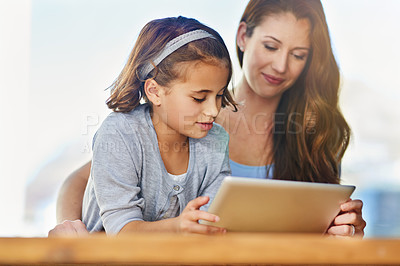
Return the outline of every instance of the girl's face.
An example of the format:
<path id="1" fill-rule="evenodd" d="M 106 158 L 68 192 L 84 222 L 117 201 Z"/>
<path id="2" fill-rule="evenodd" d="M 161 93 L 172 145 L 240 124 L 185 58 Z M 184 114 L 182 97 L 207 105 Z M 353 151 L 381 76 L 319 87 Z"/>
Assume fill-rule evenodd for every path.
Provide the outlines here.
<path id="1" fill-rule="evenodd" d="M 164 124 L 164 134 L 177 134 L 188 137 L 195 138 L 201 138 L 206 136 L 213 125 L 213 123 L 221 108 L 222 98 L 223 94 L 229 74 L 228 69 L 222 64 L 212 65 L 199 62 L 183 64 L 186 73 L 184 79 L 172 82 L 168 88 L 163 88 L 160 97 L 160 104 L 157 111 L 159 115 L 160 119 L 159 123 Z"/>
<path id="2" fill-rule="evenodd" d="M 246 36 L 246 24 L 242 22 L 239 27 L 238 31 L 237 40 L 238 45 L 243 52 L 243 70 L 244 80 L 252 91 L 263 98 L 269 98 L 280 97 L 282 93 L 295 83 L 305 66 L 310 50 L 310 41 L 309 37 L 310 31 L 310 22 L 306 19 L 297 20 L 292 13 L 283 13 L 266 16 L 259 25 L 255 27 L 251 37 Z"/>

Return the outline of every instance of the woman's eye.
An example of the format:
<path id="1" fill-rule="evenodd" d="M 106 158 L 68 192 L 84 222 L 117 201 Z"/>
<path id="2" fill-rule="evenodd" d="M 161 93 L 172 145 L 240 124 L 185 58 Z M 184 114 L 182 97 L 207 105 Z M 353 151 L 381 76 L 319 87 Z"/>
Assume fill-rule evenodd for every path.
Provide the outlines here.
<path id="1" fill-rule="evenodd" d="M 306 57 L 306 55 L 301 55 L 293 54 L 294 57 L 299 60 L 304 60 Z"/>
<path id="2" fill-rule="evenodd" d="M 268 50 L 272 51 L 276 51 L 278 48 L 268 45 L 265 44 L 264 47 Z"/>
<path id="3" fill-rule="evenodd" d="M 194 101 L 199 103 L 203 102 L 206 98 L 197 98 L 193 97 Z"/>

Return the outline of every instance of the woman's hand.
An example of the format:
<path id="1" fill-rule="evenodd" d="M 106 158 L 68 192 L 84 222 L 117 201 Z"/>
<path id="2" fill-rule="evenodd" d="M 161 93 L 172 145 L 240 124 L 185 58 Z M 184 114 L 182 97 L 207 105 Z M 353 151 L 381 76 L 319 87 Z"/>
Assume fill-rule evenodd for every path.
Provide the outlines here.
<path id="1" fill-rule="evenodd" d="M 199 220 L 203 220 L 211 222 L 219 222 L 219 217 L 213 214 L 203 211 L 199 210 L 200 207 L 208 203 L 210 197 L 206 197 L 202 196 L 204 197 L 199 197 L 189 202 L 183 211 L 179 216 L 175 218 L 177 223 L 177 232 L 195 233 L 202 234 L 215 234 L 226 233 L 226 229 L 207 225 L 203 225 L 198 223 Z"/>
<path id="2" fill-rule="evenodd" d="M 66 220 L 59 224 L 49 231 L 48 236 L 51 237 L 75 237 L 88 236 L 89 234 L 84 223 L 80 220 L 76 220 L 72 221 L 68 220 Z"/>
<path id="3" fill-rule="evenodd" d="M 337 217 L 334 220 L 330 228 L 328 229 L 327 234 L 335 236 L 360 237 L 362 238 L 364 235 L 364 230 L 366 223 L 362 217 L 362 210 L 363 202 L 360 200 L 351 200 L 351 199 L 341 205 L 341 211 Z"/>

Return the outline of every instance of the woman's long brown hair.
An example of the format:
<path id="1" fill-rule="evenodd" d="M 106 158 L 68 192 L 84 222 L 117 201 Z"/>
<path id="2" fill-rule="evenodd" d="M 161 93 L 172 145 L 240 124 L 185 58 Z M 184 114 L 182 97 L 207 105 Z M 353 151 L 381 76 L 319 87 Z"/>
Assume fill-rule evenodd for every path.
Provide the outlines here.
<path id="1" fill-rule="evenodd" d="M 139 105 L 142 99 L 147 100 L 144 90 L 144 83 L 146 79 L 152 78 L 162 86 L 168 86 L 169 83 L 177 79 L 184 79 L 185 70 L 180 63 L 201 61 L 208 64 L 221 65 L 227 68 L 229 72 L 228 78 L 222 101 L 222 107 L 229 105 L 236 107 L 232 97 L 227 87 L 231 80 L 232 72 L 232 66 L 228 50 L 222 38 L 216 31 L 194 19 L 184 17 L 180 16 L 153 20 L 146 24 L 141 31 L 126 64 L 118 77 L 111 86 L 111 95 L 106 102 L 109 108 L 116 112 L 129 112 Z M 191 42 L 181 47 L 168 56 L 163 60 L 145 77 L 140 77 L 140 72 L 144 66 L 150 63 L 154 65 L 152 61 L 165 46 L 172 39 L 183 34 L 197 29 L 201 29 L 206 31 L 214 36 L 214 38 L 205 38 Z"/>
<path id="2" fill-rule="evenodd" d="M 325 16 L 321 2 L 317 0 L 250 0 L 245 10 L 241 20 L 247 24 L 246 33 L 250 38 L 254 29 L 268 15 L 290 12 L 298 19 L 308 19 L 311 24 L 311 31 L 310 35 L 311 49 L 305 68 L 295 84 L 283 94 L 276 112 L 273 140 L 273 178 L 277 179 L 331 183 L 340 183 L 340 162 L 349 143 L 350 135 L 350 129 L 340 110 L 338 103 L 340 76 L 339 69 L 332 51 L 330 38 Z M 243 54 L 237 46 L 237 52 L 240 64 L 242 67 Z"/>

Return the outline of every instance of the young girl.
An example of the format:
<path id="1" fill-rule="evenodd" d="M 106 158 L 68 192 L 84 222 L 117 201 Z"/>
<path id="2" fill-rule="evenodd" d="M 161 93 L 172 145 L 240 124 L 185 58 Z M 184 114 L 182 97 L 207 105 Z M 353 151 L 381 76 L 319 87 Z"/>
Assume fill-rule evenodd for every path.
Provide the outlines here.
<path id="1" fill-rule="evenodd" d="M 230 173 L 228 151 L 228 135 L 222 127 L 213 123 L 222 106 L 234 104 L 227 88 L 232 74 L 232 67 L 228 51 L 221 37 L 217 32 L 193 19 L 179 17 L 155 20 L 148 23 L 142 30 L 123 70 L 112 86 L 112 93 L 107 102 L 108 107 L 114 111 L 105 120 L 95 135 L 93 142 L 93 159 L 90 178 L 85 192 L 83 204 L 83 221 L 89 231 L 105 231 L 109 234 L 132 231 L 158 231 L 208 233 L 225 232 L 222 228 L 200 225 L 197 220 L 218 221 L 218 217 L 204 211 L 215 194 L 223 178 Z M 141 99 L 146 103 L 140 104 Z"/>

